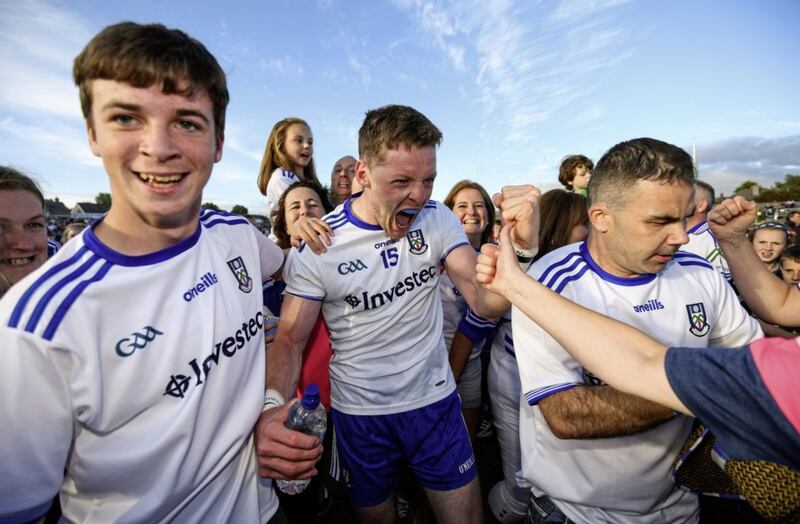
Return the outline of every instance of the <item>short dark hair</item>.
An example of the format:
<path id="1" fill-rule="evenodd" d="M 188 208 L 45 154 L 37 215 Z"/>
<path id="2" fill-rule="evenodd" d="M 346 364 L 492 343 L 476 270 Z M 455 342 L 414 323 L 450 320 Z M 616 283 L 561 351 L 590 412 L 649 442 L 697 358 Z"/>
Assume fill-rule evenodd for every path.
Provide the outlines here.
<path id="1" fill-rule="evenodd" d="M 226 109 L 229 99 L 225 73 L 215 58 L 202 43 L 177 29 L 171 29 L 159 24 L 139 24 L 132 22 L 122 22 L 105 28 L 93 38 L 75 59 L 73 66 L 73 79 L 79 90 L 82 112 L 90 126 L 92 101 L 91 80 L 104 79 L 128 83 L 133 86 L 142 88 L 160 84 L 162 93 L 189 96 L 198 85 L 206 90 L 212 102 L 217 145 L 221 143 L 224 133 Z M 188 89 L 179 90 L 180 82 L 185 79 L 189 81 Z"/>
<path id="2" fill-rule="evenodd" d="M 709 203 L 709 207 L 713 207 L 716 197 L 714 188 L 709 184 L 703 181 L 699 180 L 695 180 L 695 187 L 699 188 L 708 194 L 710 200 Z"/>
<path id="3" fill-rule="evenodd" d="M 591 159 L 583 155 L 570 155 L 565 157 L 562 160 L 559 170 L 558 181 L 566 188 L 571 188 L 575 173 L 575 168 L 582 166 L 591 172 L 594 168 L 594 165 Z"/>
<path id="4" fill-rule="evenodd" d="M 785 259 L 789 259 L 797 263 L 800 263 L 800 246 L 791 246 L 786 249 L 781 253 L 780 258 L 780 263 Z"/>
<path id="5" fill-rule="evenodd" d="M 387 105 L 382 107 L 368 111 L 359 131 L 359 141 L 358 145 L 360 158 L 370 166 L 383 160 L 385 151 L 395 149 L 400 145 L 422 147 L 431 146 L 436 147 L 442 142 L 442 133 L 427 117 L 415 109 L 408 106 L 398 105 Z"/>
<path id="6" fill-rule="evenodd" d="M 618 205 L 623 202 L 632 186 L 638 181 L 643 180 L 667 183 L 681 183 L 691 185 L 695 182 L 695 171 L 691 156 L 684 150 L 674 145 L 651 138 L 638 138 L 617 144 L 607 151 L 596 165 L 589 183 L 588 192 L 590 205 L 601 202 Z"/>
<path id="7" fill-rule="evenodd" d="M 328 196 L 328 192 L 320 185 L 312 180 L 309 179 L 297 182 L 288 187 L 281 196 L 271 214 L 272 228 L 272 232 L 275 236 L 277 240 L 276 244 L 283 249 L 287 249 L 291 247 L 291 240 L 288 233 L 288 227 L 285 219 L 286 203 L 286 199 L 289 193 L 294 190 L 300 188 L 309 188 L 316 192 L 320 198 L 325 214 L 330 213 L 333 209 Z"/>
<path id="8" fill-rule="evenodd" d="M 452 210 L 455 204 L 455 199 L 458 193 L 465 189 L 476 189 L 482 196 L 487 213 L 487 219 L 486 226 L 481 235 L 481 245 L 491 241 L 492 235 L 492 229 L 496 219 L 495 208 L 491 198 L 485 188 L 476 182 L 468 180 L 461 180 L 453 186 L 443 201 L 446 206 Z"/>
<path id="9" fill-rule="evenodd" d="M 32 193 L 40 202 L 44 210 L 44 198 L 41 190 L 36 182 L 30 177 L 15 168 L 8 166 L 0 165 L 0 191 L 5 190 L 23 190 Z"/>

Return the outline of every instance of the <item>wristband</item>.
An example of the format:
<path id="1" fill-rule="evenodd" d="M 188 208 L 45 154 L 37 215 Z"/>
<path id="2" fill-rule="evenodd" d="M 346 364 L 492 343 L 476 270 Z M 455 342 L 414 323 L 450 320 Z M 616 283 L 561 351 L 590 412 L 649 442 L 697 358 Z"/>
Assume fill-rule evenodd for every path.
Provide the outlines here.
<path id="1" fill-rule="evenodd" d="M 522 263 L 530 263 L 538 252 L 538 247 L 528 250 L 521 249 L 517 247 L 512 245 L 516 254 L 518 261 Z"/>
<path id="2" fill-rule="evenodd" d="M 277 407 L 281 406 L 285 404 L 285 400 L 281 394 L 277 390 L 273 389 L 268 389 L 265 393 L 264 402 L 262 412 L 273 407 Z"/>

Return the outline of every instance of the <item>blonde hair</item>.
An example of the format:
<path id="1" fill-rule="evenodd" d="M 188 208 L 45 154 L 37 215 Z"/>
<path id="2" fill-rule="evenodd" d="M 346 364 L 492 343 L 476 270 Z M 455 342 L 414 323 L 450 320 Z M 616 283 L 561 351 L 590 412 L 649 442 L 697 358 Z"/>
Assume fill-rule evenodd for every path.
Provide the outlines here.
<path id="1" fill-rule="evenodd" d="M 310 130 L 310 126 L 302 119 L 293 117 L 289 117 L 281 120 L 274 125 L 269 135 L 260 167 L 257 183 L 260 192 L 265 195 L 272 172 L 277 168 L 294 171 L 295 167 L 287 156 L 284 147 L 288 128 L 293 125 L 297 124 L 304 125 Z M 313 159 L 313 157 L 309 160 L 309 164 L 304 169 L 303 179 L 311 180 L 321 185 L 317 177 Z"/>

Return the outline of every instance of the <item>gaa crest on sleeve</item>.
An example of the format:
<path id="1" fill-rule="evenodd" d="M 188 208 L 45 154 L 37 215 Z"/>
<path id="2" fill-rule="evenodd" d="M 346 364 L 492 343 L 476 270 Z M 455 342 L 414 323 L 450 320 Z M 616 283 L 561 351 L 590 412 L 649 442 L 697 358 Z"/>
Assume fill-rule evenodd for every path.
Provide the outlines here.
<path id="1" fill-rule="evenodd" d="M 251 292 L 253 280 L 249 275 L 249 273 L 241 256 L 227 261 L 227 264 L 237 280 L 240 290 L 245 293 Z"/>
<path id="2" fill-rule="evenodd" d="M 708 322 L 704 304 L 701 302 L 686 305 L 686 309 L 690 324 L 689 332 L 693 335 L 699 337 L 705 336 L 708 333 L 710 326 Z"/>
<path id="3" fill-rule="evenodd" d="M 409 252 L 415 255 L 420 255 L 426 252 L 429 246 L 426 243 L 421 229 L 411 230 L 407 235 L 407 238 L 409 242 Z"/>

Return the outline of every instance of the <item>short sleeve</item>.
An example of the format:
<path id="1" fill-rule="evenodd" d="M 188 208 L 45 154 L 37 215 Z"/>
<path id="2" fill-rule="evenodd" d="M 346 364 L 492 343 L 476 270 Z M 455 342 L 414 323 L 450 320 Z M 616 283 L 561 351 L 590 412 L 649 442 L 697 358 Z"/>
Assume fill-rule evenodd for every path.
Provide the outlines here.
<path id="1" fill-rule="evenodd" d="M 669 348 L 665 360 L 665 371 L 671 387 L 680 400 L 710 429 L 727 455 L 740 460 L 766 460 L 796 467 L 800 466 L 800 436 L 782 413 L 769 393 L 756 368 L 749 347 L 738 349 L 694 348 Z"/>
<path id="2" fill-rule="evenodd" d="M 254 227 L 256 238 L 258 243 L 260 256 L 262 281 L 266 281 L 281 269 L 284 263 L 285 256 L 282 249 L 277 246 L 274 242 L 265 236 Z"/>
<path id="3" fill-rule="evenodd" d="M 286 293 L 310 300 L 321 301 L 326 297 L 326 291 L 323 285 L 317 265 L 320 257 L 312 253 L 310 249 L 303 245 L 300 249 L 294 248 L 289 252 L 284 270 L 284 280 L 286 283 Z"/>
<path id="4" fill-rule="evenodd" d="M 289 187 L 299 181 L 295 174 L 277 167 L 271 175 L 267 187 L 266 192 L 268 211 L 269 216 L 275 208 L 280 198 Z"/>
<path id="5" fill-rule="evenodd" d="M 441 233 L 442 243 L 442 254 L 440 259 L 440 263 L 444 264 L 447 257 L 453 250 L 463 245 L 469 245 L 467 238 L 462 226 L 452 211 L 443 204 L 438 202 L 434 202 L 437 208 L 437 224 L 438 228 Z"/>
<path id="6" fill-rule="evenodd" d="M 462 332 L 473 344 L 478 344 L 490 336 L 493 332 L 496 326 L 497 322 L 483 318 L 475 313 L 471 309 L 467 309 L 467 311 L 458 324 L 458 330 Z"/>
<path id="7" fill-rule="evenodd" d="M 43 516 L 49 508 L 51 500 L 59 490 L 63 481 L 63 474 L 72 441 L 73 419 L 69 388 L 63 370 L 76 368 L 67 361 L 67 353 L 28 333 L 2 327 L 0 333 L 2 343 L 3 363 L 0 367 L 0 461 L 3 469 L 0 478 L 0 521 L 30 521 Z"/>

